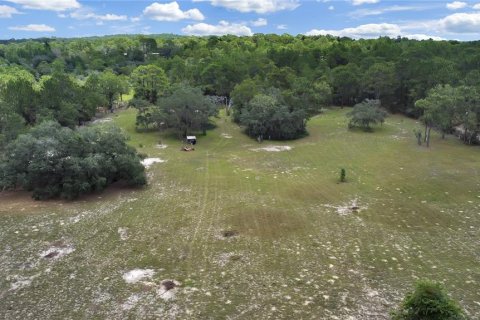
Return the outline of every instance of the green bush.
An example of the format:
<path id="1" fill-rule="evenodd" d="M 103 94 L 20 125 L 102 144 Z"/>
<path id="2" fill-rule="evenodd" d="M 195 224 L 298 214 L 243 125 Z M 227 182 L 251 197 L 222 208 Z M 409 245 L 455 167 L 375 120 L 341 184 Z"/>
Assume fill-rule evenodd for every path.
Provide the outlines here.
<path id="1" fill-rule="evenodd" d="M 463 320 L 468 319 L 458 304 L 448 296 L 444 289 L 440 284 L 429 281 L 419 281 L 416 285 L 414 292 L 407 294 L 399 309 L 392 312 L 392 320 Z"/>
<path id="2" fill-rule="evenodd" d="M 67 199 L 73 199 L 83 194 L 102 190 L 116 181 L 124 181 L 131 186 L 140 186 L 146 183 L 144 168 L 135 150 L 126 144 L 126 136 L 117 128 L 112 126 L 102 127 L 84 127 L 77 130 L 61 127 L 57 122 L 45 122 L 34 128 L 27 134 L 21 135 L 6 147 L 0 163 L 0 189 L 15 189 L 20 188 L 33 192 L 33 198 L 40 200 L 59 197 Z"/>
<path id="3" fill-rule="evenodd" d="M 269 94 L 261 94 L 255 95 L 251 101 L 247 105 L 240 117 L 240 123 L 246 127 L 246 133 L 250 136 L 261 140 L 265 139 L 282 140 L 286 140 L 295 139 L 306 135 L 306 121 L 307 115 L 303 109 L 294 109 L 286 104 L 279 92 L 274 91 Z"/>
<path id="4" fill-rule="evenodd" d="M 340 172 L 340 182 L 346 182 L 346 171 L 343 167 Z"/>

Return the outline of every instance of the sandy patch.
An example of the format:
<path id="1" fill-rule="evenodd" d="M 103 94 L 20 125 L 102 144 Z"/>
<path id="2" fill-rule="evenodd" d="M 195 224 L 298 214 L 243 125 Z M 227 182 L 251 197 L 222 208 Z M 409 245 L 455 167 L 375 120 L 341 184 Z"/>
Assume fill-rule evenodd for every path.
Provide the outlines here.
<path id="1" fill-rule="evenodd" d="M 19 276 L 7 277 L 8 278 L 13 278 L 15 281 L 11 283 L 10 291 L 11 290 L 16 290 L 28 287 L 31 285 L 33 279 L 34 279 L 40 276 L 40 274 L 38 274 L 28 277 Z"/>
<path id="2" fill-rule="evenodd" d="M 137 294 L 132 294 L 121 306 L 122 310 L 126 310 L 127 311 L 132 309 L 137 305 L 140 300 L 140 296 Z"/>
<path id="3" fill-rule="evenodd" d="M 142 280 L 147 278 L 151 278 L 154 274 L 154 270 L 150 269 L 134 269 L 132 270 L 127 272 L 122 275 L 124 276 L 122 276 L 125 281 L 126 282 L 130 284 L 136 283 Z"/>
<path id="4" fill-rule="evenodd" d="M 30 286 L 30 285 L 32 281 L 29 279 L 25 279 L 27 280 L 19 280 L 11 284 L 11 290 L 15 290 L 23 288 Z"/>
<path id="5" fill-rule="evenodd" d="M 112 121 L 112 118 L 106 118 L 102 119 L 98 119 L 93 121 L 92 124 L 98 124 L 107 123 Z"/>
<path id="6" fill-rule="evenodd" d="M 128 231 L 128 229 L 127 228 L 123 228 L 119 227 L 117 232 L 118 232 L 119 235 L 121 240 L 125 241 L 126 240 L 129 238 Z"/>
<path id="7" fill-rule="evenodd" d="M 349 202 L 339 206 L 331 205 L 330 204 L 322 205 L 325 207 L 335 209 L 336 213 L 343 216 L 349 215 L 353 213 L 358 213 L 368 208 L 365 206 L 360 206 L 358 202 L 358 199 L 354 199 Z"/>
<path id="8" fill-rule="evenodd" d="M 159 158 L 147 158 L 141 161 L 142 165 L 144 165 L 145 168 L 148 168 L 152 165 L 156 163 L 163 163 L 166 161 Z"/>
<path id="9" fill-rule="evenodd" d="M 55 246 L 51 247 L 46 250 L 41 252 L 39 255 L 43 258 L 52 260 L 56 260 L 61 258 L 75 251 L 74 247 L 70 245 L 62 245 L 60 246 Z"/>
<path id="10" fill-rule="evenodd" d="M 224 133 L 223 133 L 220 135 L 224 138 L 228 139 L 232 139 L 233 137 L 231 135 Z"/>
<path id="11" fill-rule="evenodd" d="M 251 149 L 253 151 L 260 151 L 275 152 L 279 152 L 288 151 L 292 150 L 292 147 L 288 146 L 267 146 L 267 147 Z"/>
<path id="12" fill-rule="evenodd" d="M 169 146 L 167 145 L 161 144 L 157 144 L 156 147 L 158 149 L 165 149 Z"/>

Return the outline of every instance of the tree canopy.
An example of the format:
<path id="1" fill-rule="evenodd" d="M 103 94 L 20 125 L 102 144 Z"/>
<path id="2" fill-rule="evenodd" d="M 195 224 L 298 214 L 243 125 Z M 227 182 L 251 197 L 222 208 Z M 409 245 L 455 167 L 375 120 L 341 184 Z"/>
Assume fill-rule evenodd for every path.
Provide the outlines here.
<path id="1" fill-rule="evenodd" d="M 135 91 L 135 96 L 140 97 L 154 104 L 160 96 L 164 95 L 167 89 L 168 85 L 168 80 L 163 69 L 155 65 L 150 64 L 137 67 L 132 73 L 131 77 Z"/>
<path id="2" fill-rule="evenodd" d="M 283 140 L 294 139 L 306 134 L 306 113 L 304 109 L 300 108 L 296 110 L 291 108 L 285 101 L 278 90 L 272 89 L 271 90 L 255 95 L 247 104 L 240 118 L 240 123 L 246 127 L 246 133 L 250 136 L 261 140 L 266 139 Z"/>
<path id="3" fill-rule="evenodd" d="M 87 81 L 91 81 L 93 82 L 89 87 L 99 92 L 103 96 L 107 103 L 109 110 L 113 110 L 113 102 L 117 99 L 123 94 L 129 91 L 127 80 L 123 76 L 114 74 L 111 70 L 107 70 L 97 75 L 93 75 L 89 77 Z"/>
<path id="4" fill-rule="evenodd" d="M 217 115 L 218 109 L 212 100 L 205 96 L 200 89 L 181 84 L 173 88 L 171 94 L 158 100 L 156 105 L 150 105 L 139 102 L 135 103 L 140 112 L 137 118 L 137 124 L 142 124 L 147 127 L 152 124 L 156 129 L 171 129 L 176 130 L 183 138 L 190 133 L 202 131 L 204 134 L 210 123 L 210 117 Z"/>
<path id="5" fill-rule="evenodd" d="M 44 122 L 31 130 L 26 134 L 21 135 L 6 147 L 0 162 L 0 189 L 14 189 L 21 188 L 28 191 L 32 191 L 34 199 L 46 199 L 59 197 L 69 199 L 74 199 L 81 195 L 102 190 L 109 185 L 117 181 L 123 181 L 132 186 L 140 186 L 146 183 L 143 166 L 134 149 L 126 144 L 126 137 L 117 127 L 85 127 L 75 130 L 64 127 L 54 122 Z"/>
<path id="6" fill-rule="evenodd" d="M 385 120 L 387 113 L 380 108 L 380 100 L 366 100 L 356 105 L 351 109 L 353 110 L 346 115 L 350 118 L 349 124 L 349 128 L 355 127 L 359 127 L 366 131 L 370 131 L 372 129 L 371 126 L 379 123 L 382 124 Z"/>
<path id="7" fill-rule="evenodd" d="M 0 57 L 4 63 L 0 67 L 0 98 L 6 106 L 2 112 L 12 112 L 22 117 L 26 128 L 46 119 L 58 121 L 63 125 L 72 127 L 91 119 L 99 107 L 111 109 L 114 103 L 129 86 L 134 89 L 135 97 L 154 105 L 163 97 L 169 95 L 170 87 L 183 83 L 201 89 L 204 95 L 221 96 L 233 106 L 233 118 L 239 124 L 247 105 L 255 96 L 273 88 L 280 91 L 282 105 L 287 105 L 290 113 L 297 116 L 303 112 L 306 120 L 330 104 L 353 106 L 366 99 L 380 100 L 383 108 L 387 111 L 409 115 L 429 122 L 429 109 L 416 102 L 428 98 L 429 92 L 438 86 L 450 87 L 465 94 L 464 101 L 456 100 L 453 121 L 438 121 L 426 127 L 438 129 L 445 133 L 461 130 L 465 143 L 474 143 L 480 128 L 479 100 L 473 92 L 478 92 L 480 84 L 479 42 L 469 42 L 397 39 L 384 38 L 352 40 L 347 37 L 259 34 L 249 37 L 223 36 L 199 37 L 163 35 L 147 36 L 114 36 L 93 38 L 4 41 L 0 49 Z M 153 114 L 146 112 L 138 118 L 148 118 Z"/>
<path id="8" fill-rule="evenodd" d="M 453 87 L 449 85 L 438 85 L 427 92 L 427 98 L 418 100 L 414 105 L 422 111 L 421 119 L 425 125 L 426 130 L 425 139 L 428 147 L 430 142 L 430 132 L 432 128 L 436 128 L 441 131 L 443 137 L 457 126 L 462 130 L 465 143 L 472 144 L 480 131 L 480 93 L 477 88 L 468 86 Z"/>

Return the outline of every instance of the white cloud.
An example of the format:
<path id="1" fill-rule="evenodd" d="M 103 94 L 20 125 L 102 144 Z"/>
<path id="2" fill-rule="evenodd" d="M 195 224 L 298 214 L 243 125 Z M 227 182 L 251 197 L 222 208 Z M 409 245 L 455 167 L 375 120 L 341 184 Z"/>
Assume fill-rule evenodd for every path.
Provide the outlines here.
<path id="1" fill-rule="evenodd" d="M 352 4 L 356 6 L 364 4 L 374 4 L 380 2 L 380 0 L 351 0 Z"/>
<path id="2" fill-rule="evenodd" d="M 0 5 L 0 18 L 11 18 L 13 14 L 22 14 L 18 10 L 12 7 L 5 5 Z"/>
<path id="3" fill-rule="evenodd" d="M 279 26 L 278 24 L 276 28 L 279 30 L 284 30 L 288 29 L 287 25 L 283 24 L 280 24 Z"/>
<path id="4" fill-rule="evenodd" d="M 7 28 L 10 30 L 19 31 L 23 31 L 42 32 L 54 32 L 55 30 L 55 28 L 49 26 L 44 24 L 28 24 L 30 25 L 20 26 L 15 26 Z"/>
<path id="5" fill-rule="evenodd" d="M 356 18 L 360 18 L 368 16 L 381 15 L 387 13 L 393 12 L 410 11 L 418 11 L 428 9 L 428 7 L 410 6 L 406 6 L 394 5 L 388 7 L 369 9 L 359 9 L 349 13 L 349 16 Z"/>
<path id="6" fill-rule="evenodd" d="M 476 3 L 478 4 L 473 5 L 473 9 L 478 10 L 480 10 L 480 3 Z"/>
<path id="7" fill-rule="evenodd" d="M 406 34 L 401 36 L 403 37 L 415 40 L 427 40 L 431 39 L 437 41 L 445 40 L 445 38 L 440 37 L 436 36 L 432 36 L 423 34 Z"/>
<path id="8" fill-rule="evenodd" d="M 76 0 L 4 0 L 6 1 L 21 5 L 27 9 L 44 10 L 59 11 L 63 11 L 71 9 L 77 9 L 81 7 L 80 3 Z"/>
<path id="9" fill-rule="evenodd" d="M 154 3 L 145 8 L 143 12 L 145 16 L 149 17 L 151 19 L 159 21 L 177 21 L 186 19 L 193 20 L 198 20 L 200 21 L 205 19 L 204 15 L 197 9 L 192 9 L 184 11 L 181 10 L 179 5 L 176 1 L 169 3 L 163 3 L 161 4 L 157 2 Z"/>
<path id="10" fill-rule="evenodd" d="M 123 15 L 109 14 L 99 15 L 89 11 L 77 10 L 79 11 L 72 12 L 69 17 L 79 20 L 87 20 L 91 19 L 96 20 L 99 22 L 108 21 L 124 21 L 128 19 L 127 15 Z"/>
<path id="11" fill-rule="evenodd" d="M 468 3 L 459 1 L 453 1 L 455 2 L 447 3 L 446 6 L 449 10 L 458 10 L 466 7 Z"/>
<path id="12" fill-rule="evenodd" d="M 399 36 L 419 40 L 425 40 L 429 39 L 438 40 L 443 40 L 441 37 L 425 35 L 426 34 L 409 34 L 403 31 L 402 27 L 396 24 L 380 23 L 382 24 L 369 24 L 361 25 L 356 27 L 348 28 L 337 30 L 319 30 L 315 29 L 308 32 L 305 34 L 310 36 L 317 35 L 329 35 L 343 37 L 358 38 L 377 38 L 381 36 L 385 36 L 395 38 Z"/>
<path id="13" fill-rule="evenodd" d="M 250 28 L 242 24 L 232 23 L 225 21 L 220 21 L 218 25 L 214 25 L 203 23 L 193 24 L 195 25 L 189 25 L 182 29 L 183 32 L 190 35 L 204 36 L 207 35 L 223 35 L 230 34 L 240 36 L 252 36 L 253 34 Z"/>
<path id="14" fill-rule="evenodd" d="M 440 20 L 440 26 L 444 31 L 452 33 L 465 33 L 480 34 L 480 13 L 476 12 L 477 13 L 456 13 L 448 16 Z"/>
<path id="15" fill-rule="evenodd" d="M 129 18 L 125 15 L 107 14 L 103 15 L 95 15 L 95 19 L 101 20 L 104 21 L 124 21 L 128 19 Z"/>
<path id="16" fill-rule="evenodd" d="M 395 37 L 401 34 L 401 30 L 399 26 L 395 24 L 382 23 L 380 24 L 366 24 L 355 27 L 342 29 L 338 30 L 322 30 L 314 29 L 306 33 L 306 35 L 330 35 L 343 37 L 362 38 L 375 38 L 381 36 L 386 36 Z"/>
<path id="17" fill-rule="evenodd" d="M 332 5 L 331 4 L 328 8 L 328 10 L 333 10 L 336 8 Z"/>
<path id="18" fill-rule="evenodd" d="M 267 26 L 268 22 L 267 19 L 263 18 L 259 18 L 256 20 L 251 22 L 252 26 L 258 27 Z"/>
<path id="19" fill-rule="evenodd" d="M 274 12 L 285 10 L 293 10 L 297 8 L 300 4 L 300 0 L 193 0 L 193 2 L 200 2 L 209 1 L 211 5 L 239 11 L 242 12 L 255 12 L 261 14 L 269 13 Z"/>
<path id="20" fill-rule="evenodd" d="M 384 23 L 374 24 L 366 24 L 348 28 L 332 30 L 318 29 L 309 30 L 306 35 L 325 35 L 329 34 L 335 36 L 357 38 L 375 38 L 381 36 L 395 37 L 400 36 L 420 40 L 428 39 L 439 40 L 444 40 L 447 36 L 450 38 L 461 35 L 468 35 L 476 38 L 480 37 L 480 12 L 460 12 L 451 14 L 440 19 L 407 21 L 397 24 Z M 421 6 L 416 9 L 420 10 Z"/>

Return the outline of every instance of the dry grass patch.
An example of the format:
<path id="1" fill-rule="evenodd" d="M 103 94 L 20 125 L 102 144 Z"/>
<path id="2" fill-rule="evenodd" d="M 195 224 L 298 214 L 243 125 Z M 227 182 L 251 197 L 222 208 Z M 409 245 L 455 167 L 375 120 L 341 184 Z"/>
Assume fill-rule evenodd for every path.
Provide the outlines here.
<path id="1" fill-rule="evenodd" d="M 290 212 L 282 209 L 270 208 L 252 208 L 235 214 L 228 219 L 228 223 L 234 227 L 234 229 L 238 231 L 240 235 L 245 235 L 264 238 L 278 238 L 299 232 L 304 232 L 308 225 L 307 220 L 296 212 Z"/>

